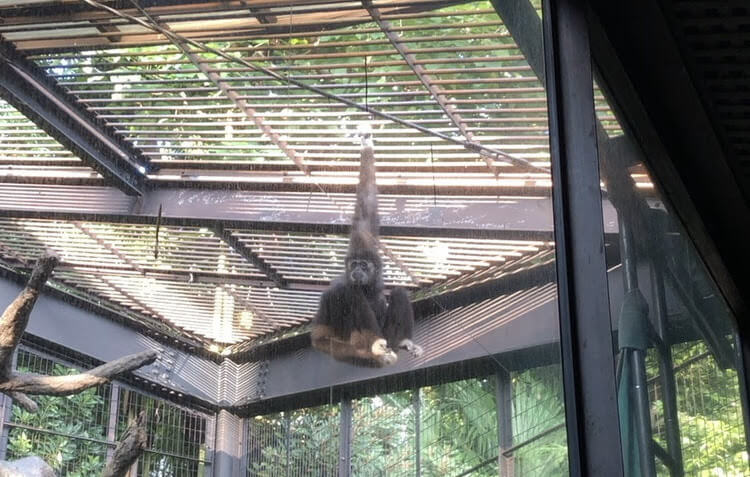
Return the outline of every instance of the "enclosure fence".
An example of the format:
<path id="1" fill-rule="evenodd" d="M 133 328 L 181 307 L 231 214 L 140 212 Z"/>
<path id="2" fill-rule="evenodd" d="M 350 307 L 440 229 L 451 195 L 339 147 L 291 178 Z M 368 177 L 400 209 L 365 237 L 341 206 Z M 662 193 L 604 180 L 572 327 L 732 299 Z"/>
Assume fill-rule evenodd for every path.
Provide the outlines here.
<path id="1" fill-rule="evenodd" d="M 353 476 L 508 476 L 567 475 L 567 451 L 562 400 L 562 389 L 558 364 L 518 372 L 498 374 L 356 399 L 313 408 L 257 416 L 249 419 L 247 427 L 247 477 L 288 476 L 341 476 L 341 462 L 348 466 Z"/>
<path id="2" fill-rule="evenodd" d="M 150 476 L 189 477 L 210 475 L 215 416 L 185 407 L 157 397 L 122 382 L 115 381 L 85 391 L 76 395 L 62 397 L 38 396 L 39 409 L 37 413 L 30 413 L 11 403 L 9 398 L 3 397 L 3 431 L 0 443 L 0 458 L 15 459 L 30 455 L 38 455 L 51 465 L 61 477 L 89 477 L 100 473 L 130 421 L 134 420 L 141 410 L 147 410 L 147 449 L 137 461 L 136 470 L 131 477 Z M 90 366 L 60 352 L 23 346 L 16 355 L 16 370 L 51 375 L 72 374 Z"/>

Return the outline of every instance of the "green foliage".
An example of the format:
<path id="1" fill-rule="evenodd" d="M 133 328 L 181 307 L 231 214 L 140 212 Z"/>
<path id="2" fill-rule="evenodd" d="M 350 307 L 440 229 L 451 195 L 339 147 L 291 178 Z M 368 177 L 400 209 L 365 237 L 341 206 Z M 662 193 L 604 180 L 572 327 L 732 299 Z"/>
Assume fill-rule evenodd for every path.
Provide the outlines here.
<path id="1" fill-rule="evenodd" d="M 321 407 L 301 409 L 288 413 L 280 413 L 252 418 L 250 423 L 249 456 L 250 454 L 248 475 L 255 477 L 271 477 L 287 475 L 290 471 L 297 475 L 333 476 L 337 474 L 338 460 L 338 437 L 339 411 L 338 406 L 321 406 Z"/>
<path id="2" fill-rule="evenodd" d="M 517 475 L 530 476 L 563 476 L 568 474 L 567 442 L 565 428 L 562 427 L 536 440 L 538 435 L 564 423 L 564 404 L 560 365 L 543 367 L 530 369 L 513 376 L 513 425 L 514 443 L 531 442 L 515 452 L 515 464 Z"/>
<path id="3" fill-rule="evenodd" d="M 484 379 L 472 379 L 421 388 L 419 392 L 420 414 L 420 468 L 423 476 L 453 476 L 474 468 L 471 476 L 492 477 L 497 476 L 498 432 L 495 379 L 491 377 Z M 254 417 L 251 422 L 249 441 L 249 476 L 260 477 L 284 475 L 291 469 L 293 475 L 335 475 L 335 464 L 338 453 L 338 407 L 325 407 Z M 356 400 L 353 404 L 352 443 L 352 471 L 355 476 L 413 476 L 416 468 L 416 412 L 414 391 L 404 391 Z M 514 397 L 514 442 L 520 442 L 561 423 L 563 418 L 559 365 L 525 372 L 514 377 L 516 393 Z M 516 475 L 567 475 L 567 452 L 564 427 L 518 450 L 514 456 L 518 469 L 529 469 L 529 473 L 520 473 Z M 331 461 L 331 467 L 322 466 Z"/>
<path id="4" fill-rule="evenodd" d="M 78 394 L 64 397 L 43 396 L 35 397 L 39 407 L 38 413 L 30 413 L 17 406 L 13 406 L 12 415 L 13 422 L 26 427 L 13 427 L 9 433 L 8 450 L 8 458 L 15 459 L 30 455 L 40 456 L 58 472 L 61 477 L 88 477 L 100 473 L 103 469 L 106 457 L 106 446 L 84 438 L 102 440 L 106 438 L 104 425 L 92 423 L 92 418 L 103 405 L 105 401 L 105 390 L 101 387 L 89 389 Z M 75 370 L 56 364 L 52 369 L 52 375 L 76 374 Z M 48 430 L 54 433 L 40 431 Z"/>
<path id="5" fill-rule="evenodd" d="M 727 422 L 719 419 L 714 419 L 701 415 L 692 416 L 684 412 L 680 412 L 679 417 L 681 428 L 682 445 L 685 450 L 684 454 L 686 475 L 733 477 L 747 476 L 749 465 L 744 432 L 740 422 L 738 426 L 727 427 Z"/>
<path id="6" fill-rule="evenodd" d="M 139 475 L 154 477 L 187 477 L 204 475 L 204 464 L 191 459 L 206 460 L 205 427 L 205 419 L 201 416 L 159 399 L 126 389 L 121 389 L 120 393 L 117 432 L 118 437 L 122 435 L 131 421 L 135 419 L 141 410 L 146 410 L 147 450 L 138 461 Z M 192 459 L 180 458 L 184 456 Z"/>
<path id="7" fill-rule="evenodd" d="M 352 458 L 353 476 L 409 476 L 414 475 L 415 462 L 414 458 L 415 432 L 415 412 L 413 404 L 413 393 L 408 391 L 357 400 L 353 405 L 353 423 Z"/>
<path id="8" fill-rule="evenodd" d="M 496 456 L 498 443 L 496 404 L 494 391 L 495 380 L 491 379 L 475 379 L 423 388 L 422 451 L 422 468 L 426 471 L 426 475 L 453 475 L 474 467 Z M 472 475 L 489 477 L 497 475 L 497 464 L 493 463 L 476 470 Z"/>
<path id="9" fill-rule="evenodd" d="M 696 342 L 681 343 L 673 347 L 673 357 L 676 368 L 677 404 L 684 464 L 687 475 L 732 477 L 748 475 L 749 464 L 743 424 L 737 372 L 733 369 L 720 370 L 704 342 Z M 669 475 L 664 468 L 661 475 Z M 657 424 L 661 416 L 657 411 Z"/>

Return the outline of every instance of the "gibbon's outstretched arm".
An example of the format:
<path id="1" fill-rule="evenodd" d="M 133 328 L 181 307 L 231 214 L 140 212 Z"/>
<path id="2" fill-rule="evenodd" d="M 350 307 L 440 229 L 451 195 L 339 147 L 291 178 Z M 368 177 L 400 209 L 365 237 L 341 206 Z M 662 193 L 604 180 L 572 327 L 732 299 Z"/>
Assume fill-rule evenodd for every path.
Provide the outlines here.
<path id="1" fill-rule="evenodd" d="M 371 127 L 367 124 L 359 125 L 359 132 L 361 140 L 361 154 L 359 176 L 359 183 L 357 189 L 357 196 L 352 224 L 352 232 L 367 233 L 373 239 L 377 239 L 379 231 L 378 195 L 376 181 L 376 175 L 373 140 Z"/>

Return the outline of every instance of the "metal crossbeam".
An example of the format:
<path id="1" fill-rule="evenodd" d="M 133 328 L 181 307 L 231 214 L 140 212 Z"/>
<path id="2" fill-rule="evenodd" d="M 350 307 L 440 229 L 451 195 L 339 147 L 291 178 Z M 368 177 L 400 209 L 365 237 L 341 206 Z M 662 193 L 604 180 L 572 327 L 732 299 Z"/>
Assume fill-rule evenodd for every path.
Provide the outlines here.
<path id="1" fill-rule="evenodd" d="M 326 200 L 325 196 L 181 188 L 151 190 L 138 200 L 127 197 L 112 187 L 73 188 L 65 186 L 39 186 L 0 184 L 0 217 L 30 218 L 75 221 L 154 224 L 158 215 L 159 206 L 164 204 L 161 221 L 163 225 L 213 227 L 220 223 L 229 228 L 334 234 L 347 234 L 349 218 L 338 210 L 321 206 Z M 473 198 L 440 200 L 435 204 L 411 197 L 380 194 L 380 208 L 387 211 L 381 222 L 381 235 L 411 235 L 427 237 L 481 238 L 550 240 L 552 236 L 552 206 L 549 197 L 502 197 L 478 200 Z M 603 199 L 605 233 L 617 233 L 617 215 L 610 203 Z"/>
<path id="2" fill-rule="evenodd" d="M 269 264 L 261 257 L 247 247 L 228 230 L 222 224 L 213 227 L 213 232 L 238 254 L 267 276 L 278 288 L 287 288 L 289 283 Z"/>
<path id="3" fill-rule="evenodd" d="M 129 144 L 107 128 L 100 126 L 95 118 L 77 106 L 72 97 L 47 78 L 43 70 L 24 58 L 8 43 L 0 42 L 0 97 L 16 108 L 38 126 L 83 160 L 91 167 L 128 195 L 142 195 L 144 191 L 146 174 L 151 169 L 146 159 Z"/>

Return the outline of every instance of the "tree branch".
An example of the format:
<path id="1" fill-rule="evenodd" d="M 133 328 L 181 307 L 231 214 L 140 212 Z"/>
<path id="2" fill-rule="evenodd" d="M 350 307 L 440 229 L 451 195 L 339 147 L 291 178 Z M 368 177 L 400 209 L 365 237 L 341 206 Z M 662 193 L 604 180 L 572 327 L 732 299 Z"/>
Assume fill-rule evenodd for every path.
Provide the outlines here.
<path id="1" fill-rule="evenodd" d="M 13 354 L 27 325 L 31 311 L 46 281 L 59 261 L 55 255 L 43 255 L 37 262 L 26 286 L 16 299 L 8 306 L 0 318 L 0 371 L 6 379 L 11 374 Z"/>
<path id="2" fill-rule="evenodd" d="M 15 404 L 19 405 L 25 410 L 32 413 L 36 413 L 38 411 L 38 407 L 37 403 L 27 396 L 26 394 L 18 392 L 8 392 L 9 396 L 11 397 Z"/>
<path id="3" fill-rule="evenodd" d="M 146 417 L 146 411 L 142 410 L 135 421 L 131 422 L 123 435 L 101 477 L 124 477 L 132 465 L 140 455 L 146 448 L 147 444 Z"/>
<path id="4" fill-rule="evenodd" d="M 22 392 L 26 393 L 59 396 L 77 393 L 91 387 L 103 384 L 118 375 L 154 362 L 158 356 L 157 351 L 146 351 L 120 358 L 79 374 L 62 376 L 47 376 L 32 374 L 15 374 L 7 381 L 0 383 L 0 392 L 6 393 L 11 392 Z"/>
<path id="5" fill-rule="evenodd" d="M 38 405 L 24 393 L 60 396 L 74 394 L 95 386 L 106 383 L 115 376 L 154 362 L 158 356 L 157 351 L 145 351 L 118 359 L 77 375 L 59 376 L 45 376 L 33 374 L 14 374 L 12 367 L 13 355 L 27 326 L 32 309 L 38 297 L 59 261 L 57 257 L 51 254 L 45 254 L 37 261 L 26 286 L 17 297 L 6 309 L 0 318 L 0 392 L 7 394 L 20 406 L 30 412 L 37 412 Z"/>

